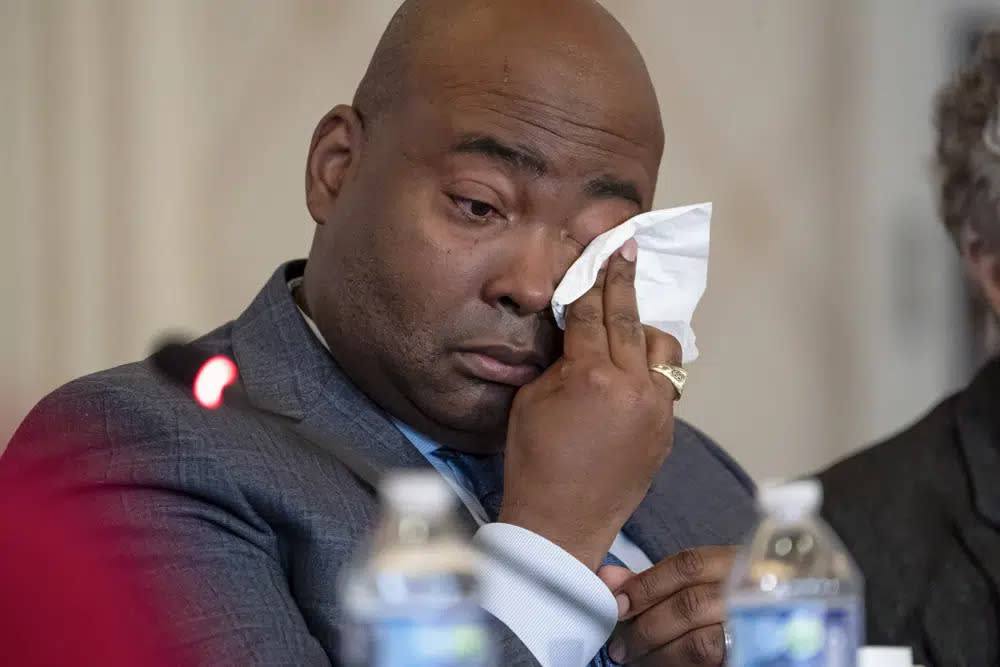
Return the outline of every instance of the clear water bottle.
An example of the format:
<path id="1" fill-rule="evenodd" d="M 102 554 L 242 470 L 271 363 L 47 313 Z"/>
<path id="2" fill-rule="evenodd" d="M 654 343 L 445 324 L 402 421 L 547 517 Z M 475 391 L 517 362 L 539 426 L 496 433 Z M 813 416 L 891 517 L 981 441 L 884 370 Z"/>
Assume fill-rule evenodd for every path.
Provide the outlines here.
<path id="1" fill-rule="evenodd" d="M 478 559 L 456 515 L 457 496 L 436 471 L 414 471 L 389 474 L 379 489 L 381 517 L 371 542 L 352 567 L 347 567 L 340 585 L 346 620 L 340 648 L 344 664 L 353 667 L 488 667 L 493 665 L 485 613 L 479 605 L 477 582 Z"/>
<path id="2" fill-rule="evenodd" d="M 728 661 L 729 667 L 855 667 L 858 647 L 863 644 L 863 580 L 851 557 L 833 531 L 818 515 L 822 499 L 822 487 L 816 479 L 764 487 L 758 496 L 762 518 L 755 531 L 736 559 L 727 587 L 728 628 L 732 639 Z"/>

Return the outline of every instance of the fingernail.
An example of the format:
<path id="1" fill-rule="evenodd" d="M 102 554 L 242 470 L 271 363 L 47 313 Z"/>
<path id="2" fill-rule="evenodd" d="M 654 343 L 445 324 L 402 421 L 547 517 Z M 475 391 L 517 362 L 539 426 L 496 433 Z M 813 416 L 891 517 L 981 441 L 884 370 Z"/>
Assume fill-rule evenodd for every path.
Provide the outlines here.
<path id="1" fill-rule="evenodd" d="M 630 605 L 630 601 L 627 595 L 620 593 L 615 597 L 618 607 L 619 619 L 623 619 L 627 613 L 629 609 Z"/>
<path id="2" fill-rule="evenodd" d="M 600 270 L 606 270 L 608 265 L 610 258 L 611 257 L 607 257 L 609 258 L 605 259 L 600 268 Z"/>
<path id="3" fill-rule="evenodd" d="M 636 262 L 638 248 L 637 243 L 634 238 L 630 238 L 621 248 L 621 256 L 627 261 L 632 262 Z"/>
<path id="4" fill-rule="evenodd" d="M 616 663 L 623 664 L 625 657 L 625 648 L 623 640 L 619 639 L 613 639 L 608 646 L 608 656 Z"/>

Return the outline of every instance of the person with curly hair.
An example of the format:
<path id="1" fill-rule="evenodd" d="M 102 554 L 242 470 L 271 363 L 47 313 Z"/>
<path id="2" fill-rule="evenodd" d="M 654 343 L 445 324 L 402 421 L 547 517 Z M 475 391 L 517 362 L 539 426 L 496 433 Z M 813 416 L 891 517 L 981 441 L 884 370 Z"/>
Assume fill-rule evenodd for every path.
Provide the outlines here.
<path id="1" fill-rule="evenodd" d="M 917 423 L 897 435 L 839 463 L 819 475 L 825 486 L 824 514 L 855 557 L 866 578 L 867 643 L 912 646 L 918 663 L 926 665 L 1000 665 L 1000 356 L 994 353 L 968 387 L 943 401 Z M 956 245 L 971 279 L 995 321 L 1000 310 L 1000 27 L 987 32 L 971 65 L 941 89 L 936 105 L 937 161 L 940 177 L 940 214 Z"/>

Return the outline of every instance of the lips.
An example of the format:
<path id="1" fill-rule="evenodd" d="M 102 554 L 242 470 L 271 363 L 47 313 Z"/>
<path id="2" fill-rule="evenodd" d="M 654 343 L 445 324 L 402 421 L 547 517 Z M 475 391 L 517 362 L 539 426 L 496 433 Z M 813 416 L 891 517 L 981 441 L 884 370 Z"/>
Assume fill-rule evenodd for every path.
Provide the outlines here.
<path id="1" fill-rule="evenodd" d="M 546 364 L 543 356 L 534 350 L 516 348 L 504 345 L 483 345 L 460 350 L 457 354 L 461 366 L 466 373 L 481 380 L 517 387 L 530 383 L 541 375 Z"/>

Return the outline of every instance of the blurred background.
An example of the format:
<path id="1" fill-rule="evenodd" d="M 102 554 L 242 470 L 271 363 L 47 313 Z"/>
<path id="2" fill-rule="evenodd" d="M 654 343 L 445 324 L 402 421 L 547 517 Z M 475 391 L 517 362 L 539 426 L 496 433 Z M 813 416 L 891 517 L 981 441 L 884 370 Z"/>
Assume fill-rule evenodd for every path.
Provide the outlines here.
<path id="1" fill-rule="evenodd" d="M 679 412 L 719 440 L 757 479 L 811 471 L 903 426 L 967 380 L 983 354 L 984 334 L 954 253 L 935 213 L 931 108 L 934 91 L 970 52 L 978 31 L 997 17 L 987 0 L 605 0 L 642 48 L 658 88 L 668 137 L 657 206 L 715 201 L 709 288 L 695 320 L 701 351 Z M 146 356 L 153 339 L 166 330 L 198 334 L 238 315 L 280 262 L 307 254 L 312 228 L 303 197 L 304 161 L 313 126 L 335 103 L 348 102 L 396 0 L 0 0 L 0 360 L 0 450 L 32 403 L 72 377 Z"/>

